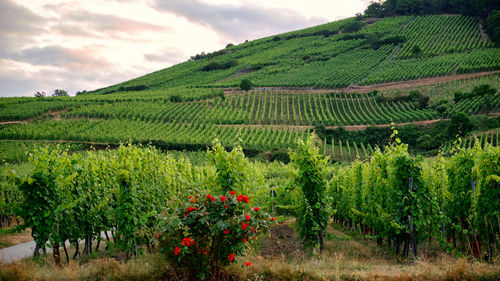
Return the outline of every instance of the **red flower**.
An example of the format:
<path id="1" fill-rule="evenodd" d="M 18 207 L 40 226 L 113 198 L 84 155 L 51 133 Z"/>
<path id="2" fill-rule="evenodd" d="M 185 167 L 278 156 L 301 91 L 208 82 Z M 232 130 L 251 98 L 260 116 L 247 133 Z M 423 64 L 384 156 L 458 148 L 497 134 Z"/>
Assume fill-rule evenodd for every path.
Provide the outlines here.
<path id="1" fill-rule="evenodd" d="M 259 207 L 255 207 L 254 210 L 255 211 L 259 211 L 261 209 Z"/>
<path id="2" fill-rule="evenodd" d="M 249 240 L 245 237 L 244 239 L 243 239 L 244 244 L 245 243 Z"/>
<path id="3" fill-rule="evenodd" d="M 251 237 L 252 240 L 255 240 L 255 237 Z"/>
<path id="4" fill-rule="evenodd" d="M 245 215 L 246 220 L 249 221 L 251 218 L 249 215 Z"/>
<path id="5" fill-rule="evenodd" d="M 243 231 L 244 230 L 247 228 L 248 224 L 242 223 L 241 227 Z"/>
<path id="6" fill-rule="evenodd" d="M 228 208 L 227 204 L 226 206 L 225 204 L 224 208 Z"/>
<path id="7" fill-rule="evenodd" d="M 230 191 L 230 194 L 234 196 L 236 192 L 234 191 Z"/>
<path id="8" fill-rule="evenodd" d="M 183 238 L 183 241 L 181 243 L 182 246 L 186 246 L 188 247 L 194 244 L 194 243 L 193 239 L 192 241 L 190 237 L 186 238 Z"/>
<path id="9" fill-rule="evenodd" d="M 222 195 L 220 197 L 220 201 L 222 202 L 226 201 L 226 197 Z"/>
<path id="10" fill-rule="evenodd" d="M 275 218 L 273 217 L 270 219 L 273 221 L 275 221 Z"/>
<path id="11" fill-rule="evenodd" d="M 249 266 L 251 266 L 251 262 L 247 261 L 245 261 L 245 265 L 248 267 Z"/>
<path id="12" fill-rule="evenodd" d="M 211 196 L 210 194 L 206 196 L 207 199 L 211 199 L 212 198 L 212 194 Z"/>
<path id="13" fill-rule="evenodd" d="M 161 234 L 157 232 L 155 235 L 156 239 L 159 240 Z"/>
<path id="14" fill-rule="evenodd" d="M 239 196 L 238 194 L 237 201 L 240 202 L 241 202 L 243 198 L 243 196 L 241 193 Z"/>
<path id="15" fill-rule="evenodd" d="M 207 212 L 204 212 L 204 215 L 207 215 Z"/>
<path id="16" fill-rule="evenodd" d="M 228 260 L 232 262 L 234 259 L 234 255 L 233 253 L 229 254 L 228 259 Z"/>
<path id="17" fill-rule="evenodd" d="M 248 204 L 249 202 L 249 197 L 247 196 L 243 196 L 242 200 L 244 200 L 242 201 Z"/>
<path id="18" fill-rule="evenodd" d="M 178 247 L 176 247 L 174 251 L 174 254 L 177 255 L 178 255 L 181 249 Z"/>
<path id="19" fill-rule="evenodd" d="M 251 232 L 254 232 L 254 227 L 252 227 Z"/>
<path id="20" fill-rule="evenodd" d="M 225 229 L 224 232 L 225 235 L 229 234 L 231 232 L 227 229 Z"/>
<path id="21" fill-rule="evenodd" d="M 215 201 L 216 199 L 213 197 L 210 198 L 211 201 Z"/>
<path id="22" fill-rule="evenodd" d="M 192 203 L 196 203 L 197 201 L 195 197 L 193 196 L 189 196 L 190 202 Z"/>
<path id="23" fill-rule="evenodd" d="M 203 251 L 203 254 L 206 255 L 208 254 L 208 251 Z"/>

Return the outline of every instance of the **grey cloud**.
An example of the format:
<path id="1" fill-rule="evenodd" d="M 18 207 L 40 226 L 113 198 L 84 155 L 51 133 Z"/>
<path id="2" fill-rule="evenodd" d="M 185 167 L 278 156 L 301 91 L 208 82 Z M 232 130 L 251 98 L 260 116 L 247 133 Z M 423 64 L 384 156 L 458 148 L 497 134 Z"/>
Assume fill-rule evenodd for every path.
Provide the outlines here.
<path id="1" fill-rule="evenodd" d="M 60 17 L 66 19 L 62 22 L 55 22 L 52 28 L 53 30 L 66 35 L 86 36 L 97 37 L 116 37 L 117 33 L 121 33 L 131 35 L 146 31 L 159 32 L 165 32 L 170 30 L 169 28 L 145 22 L 137 21 L 113 15 L 93 12 L 79 9 L 70 4 L 62 5 L 45 5 L 44 9 L 52 10 L 60 15 Z M 73 28 L 76 32 L 75 33 L 71 32 Z"/>
<path id="2" fill-rule="evenodd" d="M 294 11 L 287 9 L 267 9 L 247 4 L 239 5 L 212 5 L 196 0 L 191 1 L 179 0 L 170 0 L 166 1 L 154 0 L 153 5 L 158 9 L 173 13 L 177 15 L 185 18 L 192 22 L 212 27 L 213 29 L 230 37 L 236 40 L 242 40 L 247 39 L 249 34 L 255 36 L 261 35 L 264 33 L 270 34 L 292 30 L 325 22 L 326 20 L 322 18 L 307 18 Z"/>
<path id="3" fill-rule="evenodd" d="M 103 67 L 107 64 L 106 60 L 91 55 L 92 50 L 75 50 L 62 47 L 57 45 L 41 47 L 32 47 L 11 55 L 11 58 L 20 61 L 27 62 L 34 65 L 40 65 L 63 66 L 70 67 L 91 68 L 95 66 Z"/>
<path id="4" fill-rule="evenodd" d="M 0 20 L 0 35 L 13 34 L 19 35 L 20 34 L 33 34 L 41 31 L 40 25 L 44 22 L 44 18 L 32 12 L 24 7 L 12 2 L 8 0 L 0 0 L 0 9 L 1 13 Z"/>
<path id="5" fill-rule="evenodd" d="M 43 32 L 44 30 L 43 25 L 46 20 L 47 19 L 32 12 L 26 8 L 8 0 L 0 0 L 0 57 L 5 56 L 8 52 L 16 50 L 20 48 L 25 44 L 33 41 L 31 37 L 36 34 Z"/>

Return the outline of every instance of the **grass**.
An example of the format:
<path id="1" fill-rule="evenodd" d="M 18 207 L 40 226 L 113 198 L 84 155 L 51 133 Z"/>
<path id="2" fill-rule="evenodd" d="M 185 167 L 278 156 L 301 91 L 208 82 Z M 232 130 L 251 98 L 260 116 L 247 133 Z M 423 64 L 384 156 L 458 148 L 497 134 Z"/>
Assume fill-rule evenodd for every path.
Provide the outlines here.
<path id="1" fill-rule="evenodd" d="M 308 254 L 302 251 L 291 252 L 286 255 L 277 252 L 273 255 L 262 255 L 262 248 L 269 247 L 264 240 L 259 246 L 249 250 L 248 255 L 215 276 L 211 280 L 395 280 L 500 280 L 500 256 L 491 264 L 455 257 L 445 254 L 429 245 L 423 245 L 423 253 L 414 263 L 395 255 L 386 248 L 377 246 L 373 241 L 362 238 L 359 233 L 348 230 L 333 224 L 329 226 L 325 241 L 324 251 L 319 254 Z M 71 260 L 70 263 L 61 268 L 56 267 L 51 256 L 43 256 L 38 259 L 28 259 L 16 263 L 0 265 L 0 281 L 5 280 L 189 280 L 189 278 L 167 263 L 160 253 L 150 253 L 129 261 L 119 261 L 106 255 L 97 255 L 95 259 L 77 261 Z M 274 240 L 276 235 L 271 230 L 271 237 L 264 238 L 281 245 L 300 242 L 298 238 L 280 234 L 283 239 Z M 290 235 L 295 233 L 286 223 L 281 225 L 282 230 L 287 228 Z M 245 267 L 242 263 L 246 260 L 252 262 L 252 267 Z"/>

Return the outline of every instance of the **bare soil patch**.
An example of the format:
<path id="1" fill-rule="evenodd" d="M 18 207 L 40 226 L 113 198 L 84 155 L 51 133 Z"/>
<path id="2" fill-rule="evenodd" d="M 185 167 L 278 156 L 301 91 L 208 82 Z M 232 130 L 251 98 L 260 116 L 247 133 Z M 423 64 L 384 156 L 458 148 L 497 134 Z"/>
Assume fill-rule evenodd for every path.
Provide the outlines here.
<path id="1" fill-rule="evenodd" d="M 302 245 L 297 234 L 289 225 L 285 223 L 273 226 L 270 230 L 270 237 L 264 239 L 262 243 L 262 247 L 260 251 L 260 255 L 264 257 L 283 257 L 281 256 L 290 257 L 296 256 L 301 253 Z"/>
<path id="2" fill-rule="evenodd" d="M 0 237 L 0 249 L 3 248 L 26 242 L 33 240 L 31 236 L 31 229 L 28 228 L 23 231 L 19 233 L 14 233 L 10 234 L 10 233 L 1 234 Z"/>

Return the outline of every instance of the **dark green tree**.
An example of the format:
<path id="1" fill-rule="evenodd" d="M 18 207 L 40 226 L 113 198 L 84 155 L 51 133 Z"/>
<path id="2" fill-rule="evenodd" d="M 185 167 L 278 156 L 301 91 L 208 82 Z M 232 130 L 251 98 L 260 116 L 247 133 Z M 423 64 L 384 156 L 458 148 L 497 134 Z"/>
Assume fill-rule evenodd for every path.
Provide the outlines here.
<path id="1" fill-rule="evenodd" d="M 253 85 L 252 86 L 252 82 L 248 79 L 243 79 L 240 84 L 240 89 L 246 91 L 247 91 L 251 90 Z"/>
<path id="2" fill-rule="evenodd" d="M 68 96 L 68 94 L 66 90 L 58 89 L 54 90 L 54 91 L 52 95 L 53 97 L 62 96 Z"/>

